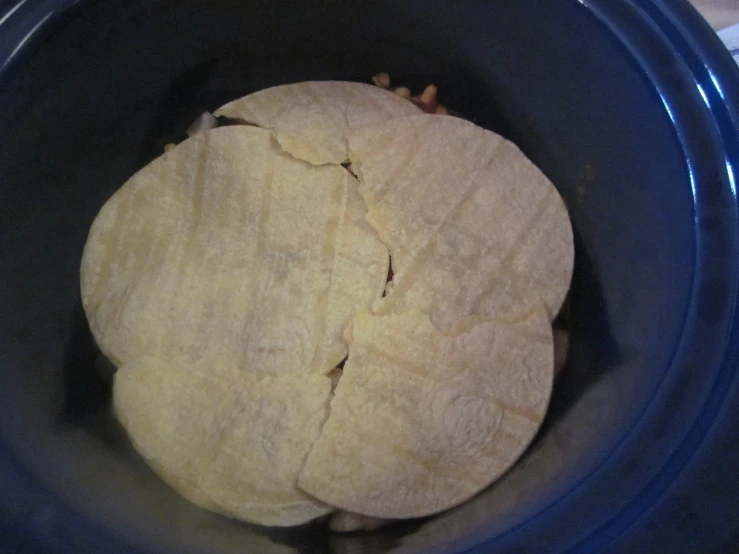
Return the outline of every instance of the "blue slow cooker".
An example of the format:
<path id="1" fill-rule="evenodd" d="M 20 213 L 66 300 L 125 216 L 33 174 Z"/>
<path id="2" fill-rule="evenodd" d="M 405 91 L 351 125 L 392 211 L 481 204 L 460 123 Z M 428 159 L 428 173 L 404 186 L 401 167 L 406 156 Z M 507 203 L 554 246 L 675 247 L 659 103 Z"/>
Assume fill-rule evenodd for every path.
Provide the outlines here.
<path id="1" fill-rule="evenodd" d="M 739 549 L 739 331 L 737 327 L 739 130 L 739 70 L 712 30 L 685 0 L 200 0 L 0 0 L 0 543 L 2 552 L 105 553 L 479 553 L 521 554 L 580 553 L 723 554 Z M 364 534 L 334 535 L 318 523 L 291 530 L 262 529 L 209 514 L 187 503 L 159 481 L 136 455 L 109 410 L 110 384 L 96 366 L 98 356 L 79 303 L 79 259 L 91 220 L 112 191 L 171 142 L 180 140 L 189 122 L 202 111 L 268 85 L 312 79 L 365 80 L 381 70 L 414 87 L 436 82 L 446 105 L 515 141 L 556 184 L 569 206 L 576 236 L 577 260 L 571 296 L 573 344 L 569 366 L 556 387 L 549 415 L 531 450 L 502 480 L 456 510 Z"/>

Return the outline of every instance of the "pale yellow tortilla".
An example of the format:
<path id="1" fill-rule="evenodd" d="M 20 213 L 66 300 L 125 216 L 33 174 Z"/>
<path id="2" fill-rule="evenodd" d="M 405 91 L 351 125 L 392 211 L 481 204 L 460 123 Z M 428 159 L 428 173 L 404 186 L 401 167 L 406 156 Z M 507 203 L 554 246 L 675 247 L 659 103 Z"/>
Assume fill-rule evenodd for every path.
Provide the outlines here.
<path id="1" fill-rule="evenodd" d="M 206 509 L 258 524 L 276 526 L 297 525 L 329 512 L 331 508 L 311 498 L 296 488 L 297 475 L 328 414 L 330 383 L 328 378 L 316 375 L 298 375 L 283 377 L 250 374 L 234 366 L 206 363 L 193 366 L 178 362 L 146 357 L 120 368 L 115 376 L 113 395 L 115 412 L 137 450 L 166 482 L 190 501 Z"/>
<path id="2" fill-rule="evenodd" d="M 389 121 L 373 127 L 364 128 L 349 135 L 350 158 L 362 184 L 360 191 L 369 206 L 368 220 L 390 248 L 395 276 L 387 297 L 376 306 L 376 313 L 383 314 L 413 309 L 425 310 L 439 328 L 448 328 L 458 319 L 474 314 L 490 317 L 522 310 L 522 306 L 545 304 L 552 318 L 556 315 L 570 286 L 574 255 L 572 230 L 565 205 L 551 182 L 510 142 L 469 122 L 449 116 L 419 115 Z"/>
<path id="3" fill-rule="evenodd" d="M 208 131 L 188 140 L 139 171 L 102 208 L 91 228 L 82 261 L 81 286 L 83 304 L 94 335 L 102 350 L 117 366 L 149 354 L 166 359 L 181 358 L 192 364 L 205 357 L 239 365 L 250 371 L 275 374 L 306 372 L 329 373 L 348 352 L 341 334 L 356 310 L 368 306 L 381 296 L 389 264 L 387 249 L 364 219 L 366 208 L 357 191 L 357 181 L 340 166 L 314 167 L 283 152 L 269 131 L 240 125 Z"/>
<path id="4" fill-rule="evenodd" d="M 274 130 L 282 147 L 295 157 L 318 165 L 327 163 L 340 164 L 347 160 L 347 133 L 395 118 L 422 113 L 414 104 L 390 92 L 371 85 L 351 82 L 326 81 L 322 82 L 304 82 L 265 89 L 231 102 L 218 109 L 215 115 L 240 118 L 265 128 Z"/>
<path id="5" fill-rule="evenodd" d="M 572 232 L 565 207 L 551 183 L 511 143 L 466 121 L 440 116 L 422 116 L 414 105 L 386 91 L 354 83 L 303 83 L 265 90 L 225 106 L 216 114 L 242 118 L 264 127 L 228 127 L 198 134 L 140 171 L 103 207 L 90 232 L 82 264 L 82 299 L 92 330 L 104 353 L 121 367 L 114 380 L 114 409 L 136 448 L 163 479 L 192 502 L 207 509 L 263 525 L 297 525 L 340 508 L 332 526 L 343 530 L 371 528 L 390 520 L 429 515 L 464 502 L 500 476 L 525 450 L 544 418 L 552 386 L 553 353 L 550 321 L 568 290 L 572 269 Z M 392 249 L 395 277 L 386 298 L 380 299 L 388 267 L 388 251 L 381 239 Z M 349 157 L 363 184 L 337 165 Z M 345 370 L 330 373 L 349 351 Z M 332 396 L 330 375 L 340 379 Z"/>
<path id="6" fill-rule="evenodd" d="M 551 324 L 543 309 L 509 320 L 474 319 L 458 325 L 459 335 L 441 334 L 420 310 L 386 316 L 358 315 L 348 330 L 350 354 L 334 396 L 329 417 L 299 476 L 298 486 L 321 501 L 344 510 L 378 518 L 408 518 L 431 514 L 460 504 L 490 484 L 515 462 L 532 440 L 544 417 L 552 388 L 553 372 Z"/>

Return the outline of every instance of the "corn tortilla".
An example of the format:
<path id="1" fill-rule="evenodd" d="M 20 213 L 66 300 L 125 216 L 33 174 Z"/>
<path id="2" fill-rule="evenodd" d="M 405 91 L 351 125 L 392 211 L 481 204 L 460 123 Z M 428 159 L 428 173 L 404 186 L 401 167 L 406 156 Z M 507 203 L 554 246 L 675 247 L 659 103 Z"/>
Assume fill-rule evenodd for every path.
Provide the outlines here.
<path id="1" fill-rule="evenodd" d="M 461 504 L 503 474 L 527 448 L 544 418 L 552 388 L 554 360 L 551 322 L 569 289 L 574 253 L 568 212 L 554 186 L 512 143 L 463 119 L 423 114 L 413 104 L 389 92 L 359 83 L 309 82 L 266 89 L 225 105 L 215 114 L 247 120 L 257 126 L 235 126 L 202 132 L 140 170 L 103 206 L 90 231 L 81 267 L 82 301 L 94 335 L 103 352 L 120 368 L 114 377 L 113 408 L 134 445 L 158 475 L 185 498 L 206 509 L 260 525 L 298 525 L 335 510 L 329 525 L 339 531 L 374 529 L 396 519 L 425 516 Z M 389 266 L 388 248 L 393 258 L 394 277 L 382 297 Z M 338 165 L 349 161 L 360 181 Z M 349 353 L 344 369 L 335 367 Z"/>
<path id="2" fill-rule="evenodd" d="M 427 316 L 418 310 L 384 316 L 358 314 L 349 329 L 350 354 L 332 400 L 330 415 L 299 476 L 298 486 L 319 500 L 343 510 L 378 518 L 409 518 L 432 514 L 462 503 L 491 483 L 515 462 L 533 438 L 544 417 L 551 392 L 553 378 L 552 333 L 548 315 L 541 309 L 511 319 L 471 320 L 455 335 L 438 332 Z"/>
<path id="3" fill-rule="evenodd" d="M 316 501 L 296 488 L 298 472 L 328 413 L 330 383 L 328 378 L 311 374 L 283 377 L 252 374 L 234 366 L 204 362 L 192 367 L 180 361 L 164 361 L 150 356 L 119 368 L 114 380 L 113 399 L 115 412 L 137 450 L 166 482 L 190 501 L 206 509 L 258 524 L 279 526 L 300 524 L 331 511 L 331 508 Z"/>
<path id="4" fill-rule="evenodd" d="M 390 121 L 349 134 L 350 156 L 353 168 L 362 182 L 360 190 L 369 208 L 368 219 L 390 249 L 395 276 L 387 297 L 378 303 L 376 313 L 384 314 L 413 309 L 425 310 L 439 328 L 447 328 L 461 318 L 476 314 L 489 318 L 545 303 L 552 319 L 557 314 L 569 288 L 574 260 L 573 237 L 567 210 L 557 191 L 545 175 L 524 156 L 516 146 L 499 136 L 460 118 L 436 115 L 419 115 Z"/>
<path id="5" fill-rule="evenodd" d="M 422 113 L 414 104 L 390 92 L 364 83 L 333 81 L 314 81 L 279 86 L 265 89 L 228 103 L 217 110 L 216 115 L 243 119 L 262 127 L 274 130 L 282 147 L 293 156 L 317 165 L 332 163 L 341 164 L 347 160 L 347 146 L 346 137 L 349 132 L 395 118 Z"/>
<path id="6" fill-rule="evenodd" d="M 345 356 L 348 350 L 341 333 L 357 309 L 366 307 L 381 296 L 389 264 L 387 249 L 364 219 L 366 208 L 357 191 L 357 180 L 339 166 L 314 167 L 282 152 L 268 130 L 238 125 L 204 132 L 188 140 L 139 171 L 105 204 L 91 227 L 81 266 L 81 297 L 93 333 L 103 352 L 118 366 L 148 354 L 166 359 L 181 358 L 192 364 L 207 356 L 260 373 L 281 374 L 304 372 L 328 374 Z"/>

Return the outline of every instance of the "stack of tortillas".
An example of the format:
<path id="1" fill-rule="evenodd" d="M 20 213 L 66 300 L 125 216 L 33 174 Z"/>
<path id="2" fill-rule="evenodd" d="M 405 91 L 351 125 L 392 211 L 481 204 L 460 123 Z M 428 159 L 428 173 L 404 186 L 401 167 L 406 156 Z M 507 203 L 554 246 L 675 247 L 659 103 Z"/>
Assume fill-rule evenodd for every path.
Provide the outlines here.
<path id="1" fill-rule="evenodd" d="M 103 207 L 92 226 L 82 261 L 81 282 L 83 305 L 100 349 L 118 366 L 114 386 L 114 410 L 138 451 L 164 480 L 192 502 L 210 510 L 264 525 L 296 525 L 338 509 L 380 518 L 409 518 L 433 513 L 458 505 L 490 484 L 517 460 L 534 436 L 545 414 L 553 382 L 552 322 L 569 288 L 573 261 L 572 235 L 567 210 L 552 184 L 510 142 L 459 118 L 423 114 L 411 103 L 387 91 L 355 82 L 299 83 L 265 90 L 223 106 L 216 114 L 243 119 L 256 125 L 223 127 L 197 134 L 139 171 Z M 395 278 L 386 283 L 391 256 Z"/>

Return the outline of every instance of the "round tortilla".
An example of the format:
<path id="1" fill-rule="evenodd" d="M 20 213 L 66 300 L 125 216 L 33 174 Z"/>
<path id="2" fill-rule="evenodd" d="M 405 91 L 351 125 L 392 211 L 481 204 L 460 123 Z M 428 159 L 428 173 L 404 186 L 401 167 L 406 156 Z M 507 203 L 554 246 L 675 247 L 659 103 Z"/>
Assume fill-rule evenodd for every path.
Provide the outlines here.
<path id="1" fill-rule="evenodd" d="M 122 366 L 115 375 L 113 394 L 114 409 L 119 420 L 128 433 L 135 448 L 162 479 L 190 501 L 206 509 L 258 524 L 276 526 L 297 525 L 330 512 L 331 508 L 313 499 L 299 490 L 296 485 L 298 473 L 327 416 L 331 391 L 329 378 L 316 375 L 273 376 L 251 374 L 231 365 L 203 363 L 193 367 L 180 362 L 165 362 L 153 357 L 145 357 L 133 363 Z"/>
<path id="2" fill-rule="evenodd" d="M 526 158 L 514 144 L 491 132 L 458 118 L 438 115 L 420 115 L 390 121 L 349 134 L 350 160 L 361 182 L 360 192 L 368 204 L 368 219 L 390 249 L 395 276 L 387 296 L 375 307 L 378 315 L 418 308 L 428 313 L 439 328 L 446 329 L 459 319 L 475 314 L 487 317 L 518 311 L 523 307 L 545 304 L 552 318 L 556 315 L 569 289 L 574 259 L 573 236 L 567 210 L 556 189 L 543 173 Z"/>
<path id="3" fill-rule="evenodd" d="M 272 374 L 307 372 L 327 374 L 346 356 L 347 348 L 341 333 L 358 309 L 369 306 L 382 295 L 389 262 L 387 249 L 365 220 L 366 206 L 357 191 L 357 180 L 339 166 L 314 167 L 283 152 L 269 131 L 244 125 L 210 130 L 191 138 L 139 171 L 105 204 L 91 227 L 81 266 L 82 301 L 94 335 L 102 351 L 118 366 L 147 354 L 194 363 L 205 357 L 239 365 L 250 371 Z"/>
<path id="4" fill-rule="evenodd" d="M 331 412 L 299 475 L 298 486 L 319 500 L 343 510 L 378 518 L 411 518 L 435 513 L 462 503 L 491 483 L 515 462 L 533 438 L 545 415 L 553 383 L 552 332 L 548 316 L 541 308 L 514 319 L 490 320 L 475 318 L 459 323 L 456 335 L 440 333 L 425 314 L 415 310 L 386 316 L 358 315 L 349 328 L 350 354 L 331 403 Z"/>
<path id="5" fill-rule="evenodd" d="M 218 116 L 239 118 L 276 132 L 277 139 L 284 149 L 295 157 L 317 165 L 332 163 L 341 164 L 347 160 L 347 136 L 350 132 L 395 118 L 422 113 L 414 104 L 393 93 L 368 84 L 336 81 L 307 82 L 278 86 L 259 91 L 224 105 L 214 113 Z"/>

